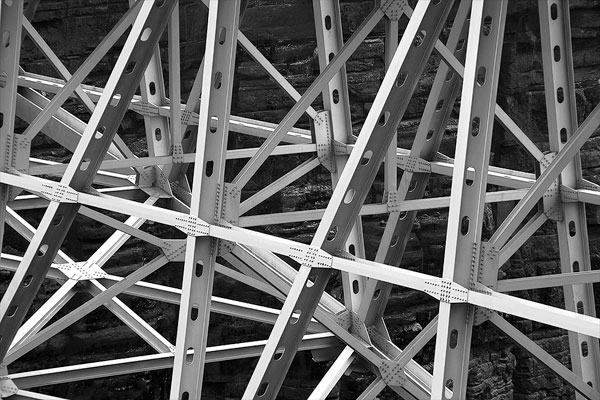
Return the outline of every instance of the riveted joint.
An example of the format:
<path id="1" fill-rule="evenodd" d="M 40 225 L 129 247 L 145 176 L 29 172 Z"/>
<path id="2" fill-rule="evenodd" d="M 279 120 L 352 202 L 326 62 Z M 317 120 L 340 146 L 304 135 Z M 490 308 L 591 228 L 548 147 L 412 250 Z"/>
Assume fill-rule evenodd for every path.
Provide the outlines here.
<path id="1" fill-rule="evenodd" d="M 190 215 L 185 217 L 176 217 L 175 220 L 174 226 L 189 236 L 208 236 L 210 231 L 210 225 L 198 217 Z"/>
<path id="2" fill-rule="evenodd" d="M 544 194 L 542 200 L 544 213 L 550 220 L 557 221 L 561 221 L 563 218 L 562 202 L 561 193 L 561 188 L 558 179 L 551 183 L 547 190 Z M 549 152 L 543 155 L 545 156 L 540 161 L 540 171 L 543 172 L 549 167 L 556 156 L 556 152 Z"/>
<path id="3" fill-rule="evenodd" d="M 183 262 L 185 257 L 186 243 L 185 239 L 178 239 L 173 240 L 165 240 L 165 243 L 162 249 L 165 256 L 170 262 Z"/>
<path id="4" fill-rule="evenodd" d="M 577 189 L 583 189 L 596 191 L 600 191 L 600 185 L 594 183 L 588 180 L 584 179 L 578 179 L 577 182 Z"/>
<path id="5" fill-rule="evenodd" d="M 42 185 L 41 194 L 49 200 L 51 201 L 65 203 L 78 203 L 78 192 L 73 189 L 69 186 L 59 183 L 47 183 L 45 181 Z"/>
<path id="6" fill-rule="evenodd" d="M 391 386 L 401 387 L 405 385 L 407 381 L 407 377 L 402 365 L 394 361 L 390 360 L 382 360 L 379 366 L 379 370 L 381 374 L 382 379 L 388 386 L 393 387 Z"/>
<path id="7" fill-rule="evenodd" d="M 575 190 L 567 186 L 563 185 L 560 187 L 561 201 L 563 202 L 567 202 L 571 203 L 580 201 L 579 200 L 579 198 L 577 190 Z"/>
<path id="8" fill-rule="evenodd" d="M 395 21 L 399 20 L 405 11 L 409 6 L 408 2 L 405 0 L 381 0 L 380 5 L 379 5 L 381 9 L 390 20 Z"/>
<path id="9" fill-rule="evenodd" d="M 452 303 L 468 303 L 468 290 L 457 283 L 446 279 L 439 279 L 432 281 L 426 281 L 425 284 L 427 285 L 424 291 L 441 302 Z"/>
<path id="10" fill-rule="evenodd" d="M 335 156 L 346 155 L 348 154 L 348 146 L 347 144 L 335 139 L 333 141 L 333 151 Z"/>
<path id="11" fill-rule="evenodd" d="M 336 166 L 334 158 L 333 141 L 333 135 L 330 115 L 330 111 L 320 111 L 314 119 L 315 137 L 317 148 L 317 156 L 320 162 L 329 172 L 336 172 Z"/>
<path id="12" fill-rule="evenodd" d="M 106 277 L 106 272 L 101 269 L 100 266 L 95 263 L 87 262 L 78 262 L 74 263 L 58 264 L 55 267 L 71 280 L 83 281 L 86 280 L 98 279 Z"/>
<path id="13" fill-rule="evenodd" d="M 237 185 L 226 183 L 224 185 L 222 206 L 221 211 L 221 223 L 227 222 L 227 224 L 238 225 L 240 207 L 241 191 Z M 218 255 L 226 254 L 232 251 L 236 244 L 233 242 L 221 239 L 219 240 Z"/>
<path id="14" fill-rule="evenodd" d="M 413 173 L 431 173 L 431 163 L 419 157 L 415 156 L 407 155 L 403 154 L 397 156 L 397 163 L 398 167 L 405 171 Z"/>
<path id="15" fill-rule="evenodd" d="M 289 256 L 302 264 L 302 266 L 314 268 L 331 268 L 333 263 L 333 257 L 323 250 L 313 246 L 295 246 L 290 248 Z"/>
<path id="16" fill-rule="evenodd" d="M 19 390 L 19 389 L 13 381 L 13 380 L 6 376 L 0 376 L 0 399 L 2 399 L 7 398 L 16 394 Z"/>

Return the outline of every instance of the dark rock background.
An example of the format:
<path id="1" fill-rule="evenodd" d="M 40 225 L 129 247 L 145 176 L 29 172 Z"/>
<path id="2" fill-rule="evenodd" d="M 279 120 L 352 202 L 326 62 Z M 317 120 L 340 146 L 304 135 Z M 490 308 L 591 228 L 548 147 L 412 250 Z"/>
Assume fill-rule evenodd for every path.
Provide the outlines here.
<path id="1" fill-rule="evenodd" d="M 542 69 L 536 1 L 511 1 L 505 39 L 498 100 L 515 121 L 543 149 L 547 149 Z M 485 324 L 475 328 L 471 355 L 468 396 L 474 399 L 574 399 L 573 390 L 491 326 Z M 250 0 L 240 28 L 301 93 L 318 74 L 313 18 L 308 0 Z M 71 71 L 76 69 L 128 7 L 125 0 L 42 1 L 32 22 Z M 151 350 L 107 311 L 99 310 L 13 364 L 10 371 L 54 366 L 144 354 Z M 579 120 L 583 119 L 600 100 L 600 1 L 573 0 L 571 21 Z M 278 123 L 293 104 L 242 49 L 238 51 L 233 114 Z M 65 384 L 43 389 L 47 393 L 75 399 L 125 399 L 167 399 L 171 370 L 167 370 L 72 384 Z M 383 26 L 381 22 L 347 64 L 352 117 L 356 134 L 360 130 L 383 76 Z M 432 274 L 441 274 L 447 210 L 441 209 L 419 214 L 402 266 Z M 396 287 L 391 296 L 386 318 L 390 332 L 398 346 L 404 347 L 437 313 L 437 304 L 424 294 Z M 548 223 L 502 268 L 502 275 L 511 278 L 559 272 L 555 229 Z M 182 77 L 184 94 L 190 89 L 203 54 L 207 10 L 197 1 L 181 0 Z M 329 177 L 325 170 L 318 170 L 300 181 L 273 197 L 259 211 L 297 210 L 324 207 L 330 194 Z M 205 397 L 221 399 L 240 398 L 253 362 L 234 361 L 208 365 L 205 374 Z M 267 338 L 270 327 L 213 314 L 209 345 Z M 63 247 L 74 259 L 86 259 L 113 231 L 80 216 Z M 280 395 L 283 399 L 306 398 L 328 365 L 313 363 L 308 354 L 297 357 Z M 123 296 L 123 300 L 174 343 L 178 308 L 157 302 Z M 563 363 L 570 364 L 566 331 L 508 317 L 516 326 Z M 399 146 L 410 148 L 438 60 L 434 57 L 417 90 L 399 130 Z M 511 136 L 498 127 L 494 139 L 492 164 L 533 171 L 534 165 Z M 105 267 L 110 273 L 125 274 L 156 255 L 156 250 L 132 238 Z M 220 275 L 216 277 L 215 294 L 275 307 L 276 301 Z M 373 1 L 341 1 L 343 33 L 347 39 L 372 7 Z M 600 137 L 595 136 L 584 147 L 581 155 L 586 178 L 600 184 Z M 130 112 L 122 123 L 121 135 L 141 155 L 145 145 L 142 117 Z M 55 76 L 53 69 L 26 38 L 21 63 L 27 71 Z M 343 379 L 340 392 L 334 391 L 331 397 L 354 398 L 373 379 L 367 374 L 355 373 Z M 593 269 L 598 269 L 600 240 L 600 219 L 595 209 L 588 209 L 588 225 Z M 272 226 L 268 232 L 307 242 L 316 223 Z M 34 155 L 66 161 L 70 153 L 39 135 L 34 144 Z M 373 257 L 385 216 L 364 218 L 369 257 Z M 119 53 L 115 49 L 100 64 L 85 83 L 103 86 Z M 516 295 L 562 307 L 562 289 L 551 288 Z M 282 174 L 280 163 L 267 164 L 249 188 L 249 194 Z M 153 275 L 150 281 L 176 286 L 180 284 L 181 265 L 173 265 Z M 433 177 L 427 192 L 429 196 L 449 195 L 450 185 L 448 178 Z M 457 103 L 441 150 L 451 156 L 456 134 Z M 20 254 L 26 243 L 9 230 L 3 251 Z M 493 230 L 506 207 L 490 207 L 485 229 Z M 433 340 L 417 358 L 429 370 L 433 365 Z M 231 140 L 231 147 L 255 146 L 256 140 L 240 135 Z M 159 225 L 146 225 L 147 229 L 166 238 L 178 234 Z M 382 201 L 382 177 L 375 184 L 368 202 Z M 48 281 L 38 296 L 40 302 L 50 296 L 58 284 Z M 89 297 L 81 292 L 67 305 L 66 313 Z M 81 107 L 73 103 L 70 109 L 85 121 L 87 116 Z M 34 226 L 41 213 L 27 212 L 25 216 Z M 11 274 L 0 271 L 2 292 Z M 381 398 L 396 398 L 389 390 Z M 309 127 L 306 117 L 297 126 Z M 286 159 L 291 164 L 302 160 Z M 127 216 L 113 215 L 123 221 Z"/>

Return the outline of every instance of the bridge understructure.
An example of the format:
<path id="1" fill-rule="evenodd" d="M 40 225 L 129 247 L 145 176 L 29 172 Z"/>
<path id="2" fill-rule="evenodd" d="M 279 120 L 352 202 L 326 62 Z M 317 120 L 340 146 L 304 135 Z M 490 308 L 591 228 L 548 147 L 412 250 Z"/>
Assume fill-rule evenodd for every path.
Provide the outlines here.
<path id="1" fill-rule="evenodd" d="M 600 106 L 577 124 L 568 0 L 538 0 L 549 145 L 542 151 L 496 102 L 508 0 L 417 0 L 380 0 L 345 42 L 337 0 L 306 2 L 314 14 L 320 72 L 304 93 L 299 93 L 238 28 L 246 6 L 243 0 L 203 0 L 208 9 L 205 54 L 187 100 L 182 100 L 177 0 L 130 0 L 130 8 L 77 70 L 70 72 L 31 23 L 37 1 L 2 0 L 0 7 L 2 42 L 0 49 L 0 238 L 7 225 L 30 243 L 23 255 L 3 253 L 1 267 L 14 272 L 0 303 L 0 399 L 58 399 L 35 391 L 40 387 L 161 369 L 172 369 L 170 399 L 200 399 L 206 363 L 246 358 L 254 367 L 242 398 L 276 399 L 296 352 L 311 351 L 315 359 L 329 361 L 327 370 L 309 398 L 324 399 L 345 375 L 357 370 L 371 372 L 372 380 L 359 399 L 375 399 L 387 386 L 406 399 L 465 399 L 473 326 L 490 323 L 574 388 L 577 399 L 600 399 L 600 321 L 596 316 L 593 283 L 600 282 L 600 271 L 591 268 L 584 205 L 600 205 L 600 186 L 583 179 L 579 151 L 600 125 Z M 115 354 L 113 360 L 26 371 L 11 371 L 11 364 L 100 307 L 105 307 L 154 349 L 150 354 L 128 358 Z M 237 48 L 246 51 L 295 103 L 278 125 L 230 114 Z M 358 135 L 353 134 L 345 63 L 381 20 L 385 25 L 385 75 Z M 399 267 L 418 211 L 449 208 L 443 267 L 440 277 Z M 420 291 L 439 301 L 439 312 L 404 349 L 396 346 L 385 325 L 386 305 L 394 285 Z M 553 223 L 559 242 L 561 274 L 498 280 L 498 271 L 539 228 Z M 333 191 L 325 209 L 259 214 L 251 210 L 318 167 L 330 172 Z M 265 340 L 207 346 L 211 312 L 273 326 Z M 77 261 L 61 250 L 67 232 L 79 213 L 115 231 L 88 259 Z M 434 59 L 441 60 L 411 148 L 397 148 L 399 126 L 425 67 Z M 178 304 L 177 336 L 173 343 L 119 299 L 120 294 Z M 569 331 L 570 366 L 561 364 L 511 323 L 513 316 Z M 538 166 L 534 173 L 489 165 L 494 123 L 510 133 Z M 161 254 L 125 276 L 110 275 L 102 268 L 131 237 L 145 242 Z M 215 274 L 225 275 L 279 300 L 280 310 L 213 296 Z M 143 115 L 148 156 L 136 156 L 118 134 L 126 111 Z M 62 78 L 35 75 L 19 67 L 21 44 L 28 35 Z M 318 226 L 309 244 L 270 235 L 262 226 L 317 220 Z M 37 135 L 47 135 L 71 153 L 69 162 L 59 163 L 30 157 L 31 142 Z M 366 260 L 361 216 L 386 214 L 386 223 L 374 260 Z M 243 191 L 273 155 L 286 160 L 292 168 L 248 197 Z M 116 43 L 123 47 L 104 88 L 82 83 Z M 517 297 L 513 292 L 562 287 L 565 307 L 560 308 Z M 439 148 L 453 109 L 460 108 L 454 157 L 442 154 Z M 145 278 L 175 265 L 184 266 L 181 286 L 172 287 L 146 282 Z M 481 237 L 486 206 L 501 202 L 508 211 L 492 234 Z M 452 185 L 449 197 L 425 197 L 431 175 L 451 176 Z M 257 137 L 258 148 L 228 149 L 228 137 L 241 134 Z M 56 291 L 34 311 L 30 309 L 44 280 L 56 280 Z M 385 191 L 382 202 L 364 204 L 377 174 L 383 174 Z M 433 369 L 426 369 L 413 359 L 430 342 L 435 343 Z M 181 232 L 180 239 L 164 238 L 147 229 L 149 223 L 172 227 Z M 90 111 L 86 123 L 62 107 L 68 99 Z M 39 225 L 33 226 L 19 214 L 31 209 L 44 209 Z M 76 292 L 87 292 L 90 298 L 72 310 L 63 308 Z M 234 162 L 241 166 L 232 179 L 225 179 L 225 169 Z M 311 129 L 298 128 L 298 120 L 309 117 Z M 332 284 L 343 288 L 343 295 L 327 293 Z M 15 133 L 16 118 L 27 125 Z M 167 81 L 162 77 L 163 64 L 170 71 Z M 129 216 L 124 222 L 109 212 Z"/>

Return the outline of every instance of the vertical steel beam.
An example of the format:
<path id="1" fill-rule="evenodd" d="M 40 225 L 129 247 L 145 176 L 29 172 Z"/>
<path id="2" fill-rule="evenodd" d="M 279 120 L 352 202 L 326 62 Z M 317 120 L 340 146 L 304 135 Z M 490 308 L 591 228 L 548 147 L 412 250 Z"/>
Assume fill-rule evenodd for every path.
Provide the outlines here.
<path id="1" fill-rule="evenodd" d="M 577 128 L 577 111 L 576 107 L 569 4 L 569 0 L 538 0 L 539 9 L 542 52 L 550 150 L 556 152 L 560 151 L 568 139 Z M 585 209 L 585 204 L 578 202 L 562 202 L 562 218 L 556 221 L 562 272 L 567 273 L 591 270 Z M 569 339 L 572 370 L 597 391 L 600 386 L 600 348 L 598 340 L 573 332 L 569 332 Z M 593 287 L 591 283 L 563 286 L 565 305 L 566 309 L 595 317 L 595 307 Z M 574 189 L 582 178 L 581 162 L 578 152 L 573 159 L 564 169 L 559 178 L 560 183 Z"/>
<path id="2" fill-rule="evenodd" d="M 13 1 L 0 3 L 0 25 L 8 42 L 5 46 L 0 46 L 0 71 L 5 74 L 6 84 L 0 88 L 0 170 L 7 172 L 13 165 L 13 152 L 18 143 L 19 138 L 14 132 L 16 109 L 17 88 L 21 39 L 23 4 L 22 0 Z M 6 209 L 10 190 L 8 186 L 0 183 L 0 249 L 3 241 Z M 2 341 L 2 336 L 0 336 L 0 344 Z M 0 309 L 0 315 L 4 313 Z"/>
<path id="3" fill-rule="evenodd" d="M 174 0 L 145 1 L 141 6 L 140 11 L 108 82 L 106 89 L 100 99 L 59 186 L 60 190 L 53 195 L 59 201 L 72 190 L 83 191 L 88 189 L 98 169 L 134 93 L 144 68 L 166 24 L 164 15 L 170 13 L 175 3 Z M 21 263 L 0 303 L 0 357 L 4 357 L 37 292 L 50 266 L 76 215 L 78 208 L 78 204 L 51 201 L 25 254 Z M 121 100 L 116 104 L 110 105 L 111 100 L 118 94 Z"/>
<path id="4" fill-rule="evenodd" d="M 344 169 L 311 245 L 316 253 L 321 250 L 334 255 L 344 244 L 395 133 L 422 71 L 429 57 L 450 10 L 453 2 L 422 1 L 418 3 L 382 84 L 352 152 Z M 305 331 L 331 275 L 330 269 L 313 269 L 314 256 L 306 253 L 306 261 L 302 264 L 244 395 L 244 398 L 275 398 L 281 386 Z M 315 274 L 311 284 L 307 284 L 311 272 Z M 411 75 L 409 79 L 396 80 L 399 76 L 406 78 L 404 74 Z"/>
<path id="5" fill-rule="evenodd" d="M 202 101 L 200 105 L 198 136 L 190 214 L 212 223 L 220 223 L 224 189 L 224 176 L 236 50 L 238 25 L 240 10 L 240 1 L 224 1 L 210 0 L 202 88 Z M 210 312 L 210 306 L 218 241 L 209 237 L 199 237 L 189 236 L 187 241 L 175 357 L 170 399 L 188 400 L 201 398 L 201 394 Z"/>
<path id="6" fill-rule="evenodd" d="M 335 141 L 347 144 L 352 135 L 352 128 L 346 71 L 343 65 L 329 82 L 326 88 L 322 93 L 324 108 L 328 113 L 332 133 L 326 138 L 330 153 L 334 158 L 335 168 L 331 171 L 332 189 L 336 186 L 340 175 L 346 164 L 348 155 L 336 155 L 333 149 Z M 343 38 L 339 0 L 329 0 L 323 1 L 313 0 L 313 5 L 319 62 L 322 72 L 330 61 L 339 51 L 342 46 Z M 362 298 L 361 293 L 364 286 L 364 277 L 352 274 L 342 273 L 342 279 L 345 305 L 349 309 L 356 311 Z M 361 258 L 365 257 L 363 232 L 360 218 L 359 216 L 351 230 L 344 248 L 348 252 Z M 395 143 L 394 146 L 394 170 L 396 170 L 395 161 Z M 321 133 L 318 129 L 317 134 Z"/>
<path id="7" fill-rule="evenodd" d="M 471 287 L 478 263 L 483 219 L 495 105 L 506 12 L 507 1 L 485 0 L 474 0 L 472 4 L 465 67 L 451 195 L 442 279 L 449 284 L 455 282 L 464 287 Z M 473 318 L 473 308 L 465 303 L 452 304 L 442 296 L 440 303 L 433 378 L 432 398 L 441 399 L 447 386 L 453 391 L 452 399 L 462 399 L 466 397 L 467 379 Z M 474 175 L 468 176 L 469 170 Z"/>

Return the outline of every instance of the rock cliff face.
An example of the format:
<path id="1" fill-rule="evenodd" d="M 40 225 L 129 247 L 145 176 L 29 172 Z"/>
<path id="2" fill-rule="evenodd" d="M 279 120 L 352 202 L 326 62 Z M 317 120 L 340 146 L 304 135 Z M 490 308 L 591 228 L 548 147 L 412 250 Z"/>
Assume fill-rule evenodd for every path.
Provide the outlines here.
<path id="1" fill-rule="evenodd" d="M 505 39 L 498 99 L 518 125 L 543 148 L 547 134 L 536 1 L 511 1 Z M 485 324 L 475 328 L 470 366 L 468 397 L 475 399 L 574 399 L 572 390 L 494 328 Z M 306 89 L 318 73 L 313 19 L 308 0 L 250 0 L 240 28 L 301 93 Z M 32 22 L 73 72 L 126 9 L 125 0 L 67 0 L 63 1 L 42 1 Z M 119 324 L 108 312 L 97 311 L 85 320 L 42 346 L 14 365 L 16 369 L 45 361 L 44 367 L 90 360 L 140 354 L 146 349 L 144 344 Z M 573 0 L 572 7 L 573 58 L 576 70 L 578 113 L 581 121 L 600 100 L 600 1 Z M 279 123 L 292 103 L 243 50 L 238 50 L 233 114 Z M 380 23 L 347 65 L 353 124 L 357 133 L 368 112 L 383 74 L 383 27 Z M 107 398 L 103 385 L 119 388 L 113 398 L 167 399 L 170 371 L 154 371 L 128 377 L 48 388 L 47 393 L 70 398 Z M 418 215 L 402 266 L 428 273 L 439 273 L 443 257 L 447 211 L 440 208 L 437 212 Z M 425 295 L 397 287 L 391 296 L 386 319 L 392 336 L 401 348 L 409 342 L 437 312 L 437 304 Z M 558 272 L 555 230 L 546 225 L 502 268 L 501 275 L 511 278 Z M 181 0 L 182 73 L 184 90 L 189 90 L 203 53 L 206 10 L 198 1 Z M 317 172 L 312 176 L 311 185 L 302 180 L 270 201 L 271 210 L 294 210 L 323 206 L 331 191 L 326 174 Z M 239 362 L 223 362 L 206 368 L 206 398 L 240 398 L 251 366 Z M 226 344 L 233 337 L 241 340 L 267 337 L 269 327 L 259 327 L 227 317 L 211 316 L 213 326 L 208 344 Z M 525 321 L 511 320 L 525 333 L 559 360 L 569 364 L 567 332 Z M 65 247 L 76 258 L 88 257 L 112 232 L 95 226 L 91 221 L 81 218 L 71 232 Z M 325 369 L 299 356 L 282 391 L 283 399 L 305 398 Z M 174 342 L 177 311 L 175 307 L 147 300 L 124 298 L 127 303 Z M 533 171 L 533 163 L 510 136 L 498 128 L 493 146 L 493 164 Z M 399 147 L 410 147 L 434 72 L 432 65 L 418 88 L 399 131 Z M 131 239 L 106 267 L 112 272 L 125 273 L 154 253 Z M 372 1 L 341 1 L 344 34 L 348 37 L 372 7 Z M 586 178 L 600 184 L 600 139 L 598 135 L 586 145 L 581 154 Z M 143 155 L 143 120 L 131 113 L 122 124 L 122 136 Z M 236 287 L 227 279 L 219 277 L 216 286 L 219 295 L 234 296 L 253 302 L 275 306 L 250 289 Z M 53 70 L 27 40 L 21 64 L 27 71 L 54 75 Z M 590 208 L 588 218 L 592 265 L 597 268 L 600 255 L 600 216 Z M 354 374 L 343 380 L 342 398 L 353 398 L 368 384 L 367 375 Z M 35 144 L 35 155 L 63 160 L 69 155 L 50 141 L 39 138 Z M 547 289 L 519 294 L 525 297 L 559 305 L 562 301 L 562 289 Z M 305 242 L 313 226 L 273 226 L 273 232 Z M 373 257 L 375 238 L 382 233 L 381 218 L 364 219 L 369 254 Z M 112 52 L 97 68 L 89 84 L 103 85 L 118 53 Z M 428 196 L 449 195 L 450 182 L 436 177 L 429 185 Z M 181 270 L 176 266 L 171 273 L 153 277 L 153 281 L 177 286 Z M 506 211 L 501 207 L 490 207 L 485 229 L 492 229 Z M 450 155 L 456 132 L 451 122 L 441 149 Z M 432 342 L 418 357 L 428 369 L 433 366 L 433 346 Z M 7 240 L 5 251 L 21 252 L 25 243 L 15 238 Z M 276 174 L 275 166 L 267 165 L 261 172 L 261 181 L 270 181 Z M 381 183 L 376 183 L 370 201 L 381 201 Z M 44 299 L 57 284 L 47 283 L 39 297 Z M 244 147 L 249 139 L 239 136 L 231 145 Z M 82 293 L 73 299 L 73 307 L 86 298 Z M 33 222 L 39 217 L 31 212 L 26 217 Z M 381 398 L 394 398 L 385 391 Z M 308 127 L 308 119 L 299 123 Z"/>

